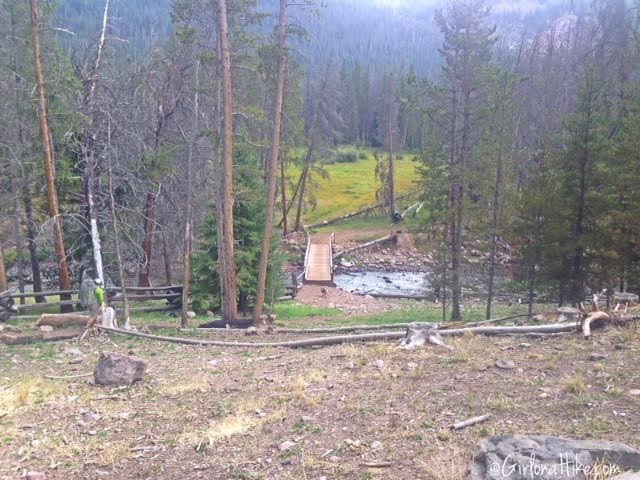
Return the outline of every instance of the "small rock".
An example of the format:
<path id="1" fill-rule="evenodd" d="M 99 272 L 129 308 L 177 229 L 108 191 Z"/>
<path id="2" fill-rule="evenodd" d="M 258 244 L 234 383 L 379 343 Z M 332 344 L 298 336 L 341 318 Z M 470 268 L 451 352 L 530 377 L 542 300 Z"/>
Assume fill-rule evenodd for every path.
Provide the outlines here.
<path id="1" fill-rule="evenodd" d="M 418 366 L 418 364 L 414 362 L 409 362 L 401 369 L 404 371 L 411 371 L 415 370 Z"/>
<path id="2" fill-rule="evenodd" d="M 68 347 L 70 348 L 66 348 L 63 352 L 64 354 L 69 356 L 76 357 L 83 356 L 83 352 L 79 349 L 74 347 Z"/>
<path id="3" fill-rule="evenodd" d="M 49 325 L 42 325 L 38 327 L 38 330 L 42 332 L 53 332 L 55 328 Z"/>
<path id="4" fill-rule="evenodd" d="M 96 384 L 101 385 L 130 385 L 143 379 L 145 373 L 147 368 L 147 364 L 144 360 L 134 357 L 128 356 L 113 352 L 103 352 L 100 356 L 97 364 L 94 370 L 94 379 Z"/>
<path id="5" fill-rule="evenodd" d="M 333 455 L 328 458 L 328 461 L 331 463 L 337 464 L 338 463 L 341 461 L 341 458 L 337 456 Z"/>
<path id="6" fill-rule="evenodd" d="M 301 419 L 302 422 L 307 422 L 305 423 L 311 422 L 312 418 L 311 416 L 302 416 Z"/>
<path id="7" fill-rule="evenodd" d="M 495 364 L 498 368 L 507 370 L 514 369 L 516 366 L 514 362 L 510 360 L 497 360 Z"/>
<path id="8" fill-rule="evenodd" d="M 614 350 L 619 351 L 626 350 L 626 345 L 618 343 L 614 345 Z"/>
<path id="9" fill-rule="evenodd" d="M 290 441 L 284 441 L 278 447 L 281 452 L 287 451 L 296 446 L 296 442 Z"/>
<path id="10" fill-rule="evenodd" d="M 372 364 L 374 368 L 380 369 L 380 370 L 384 368 L 385 364 L 383 360 L 381 359 L 376 359 Z"/>
<path id="11" fill-rule="evenodd" d="M 214 318 L 215 316 L 215 314 L 211 311 L 207 310 L 209 311 L 206 311 L 205 315 L 210 318 Z"/>
<path id="12" fill-rule="evenodd" d="M 608 359 L 609 357 L 609 355 L 604 353 L 593 353 L 589 355 L 589 360 L 592 361 L 604 361 Z"/>
<path id="13" fill-rule="evenodd" d="M 520 343 L 519 346 L 521 348 L 530 348 L 531 346 L 531 344 L 529 343 Z"/>
<path id="14" fill-rule="evenodd" d="M 248 336 L 253 336 L 258 334 L 258 331 L 256 327 L 254 326 L 249 326 L 244 332 L 245 335 Z"/>
<path id="15" fill-rule="evenodd" d="M 68 363 L 72 365 L 79 364 L 83 362 L 83 357 L 78 357 L 71 359 Z"/>
<path id="16" fill-rule="evenodd" d="M 635 396 L 640 396 L 640 389 L 631 389 L 630 391 L 629 389 L 629 394 Z"/>
<path id="17" fill-rule="evenodd" d="M 378 449 L 382 448 L 382 442 L 376 440 L 371 443 L 371 448 L 374 449 Z"/>
<path id="18" fill-rule="evenodd" d="M 27 473 L 25 478 L 28 480 L 46 480 L 46 474 L 42 472 L 32 471 Z"/>
<path id="19" fill-rule="evenodd" d="M 187 317 L 191 319 L 192 319 L 196 317 L 196 313 L 192 311 L 188 311 L 187 313 Z"/>

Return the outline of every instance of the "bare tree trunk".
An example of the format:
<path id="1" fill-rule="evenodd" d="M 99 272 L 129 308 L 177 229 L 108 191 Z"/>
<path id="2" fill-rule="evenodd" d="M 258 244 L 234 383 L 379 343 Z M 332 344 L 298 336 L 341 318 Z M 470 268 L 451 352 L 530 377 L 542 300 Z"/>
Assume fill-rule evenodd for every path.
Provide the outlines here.
<path id="1" fill-rule="evenodd" d="M 313 149 L 313 139 L 309 146 L 307 156 L 303 170 L 301 174 L 300 184 L 300 188 L 298 193 L 296 217 L 294 227 L 294 231 L 298 232 L 302 226 L 302 222 L 301 218 L 304 201 L 304 197 L 308 175 L 310 167 L 310 161 L 311 153 Z"/>
<path id="2" fill-rule="evenodd" d="M 196 65 L 195 80 L 194 107 L 194 121 L 191 135 L 186 139 L 188 143 L 186 170 L 186 198 L 185 227 L 183 245 L 183 282 L 181 310 L 181 328 L 188 328 L 189 293 L 191 266 L 191 249 L 192 235 L 191 231 L 192 215 L 192 183 L 191 179 L 194 144 L 198 130 L 199 100 L 198 92 L 199 88 L 199 61 Z"/>
<path id="3" fill-rule="evenodd" d="M 388 162 L 389 166 L 388 181 L 389 200 L 390 216 L 393 221 L 396 210 L 395 200 L 394 175 L 394 147 L 393 136 L 394 132 L 393 123 L 393 114 L 394 110 L 393 105 L 393 97 L 392 80 L 390 79 L 387 95 L 388 131 L 387 130 L 388 140 Z"/>
<path id="4" fill-rule="evenodd" d="M 144 263 L 140 272 L 139 279 L 139 287 L 150 287 L 150 270 L 153 246 L 153 239 L 155 231 L 156 197 L 153 193 L 149 192 L 147 195 L 143 214 L 144 218 L 144 228 L 145 234 L 143 244 Z"/>
<path id="5" fill-rule="evenodd" d="M 494 285 L 496 266 L 497 244 L 500 207 L 503 172 L 503 150 L 502 146 L 504 131 L 504 105 L 498 105 L 500 126 L 498 133 L 498 148 L 493 200 L 492 204 L 491 237 L 489 267 L 489 274 L 487 290 L 486 319 L 491 319 L 491 311 L 494 292 Z M 501 102 L 505 100 L 499 98 L 498 101 Z"/>
<path id="6" fill-rule="evenodd" d="M 121 287 L 121 293 L 123 298 L 124 320 L 124 329 L 130 329 L 130 309 L 126 287 L 126 278 L 123 264 L 120 241 L 118 220 L 116 214 L 115 201 L 113 191 L 113 178 L 111 156 L 111 119 L 109 118 L 107 137 L 107 150 L 108 172 L 109 189 L 111 216 L 114 238 L 119 276 Z"/>
<path id="7" fill-rule="evenodd" d="M 233 93 L 230 52 L 227 19 L 227 7 L 226 0 L 218 0 L 218 20 L 223 87 L 223 142 L 222 177 L 221 182 L 223 205 L 223 230 L 222 235 L 218 236 L 218 241 L 222 243 L 225 257 L 224 282 L 226 287 L 223 291 L 222 306 L 223 320 L 230 323 L 236 322 L 237 314 L 237 291 L 236 270 L 234 256 L 233 205 Z"/>
<path id="8" fill-rule="evenodd" d="M 4 292 L 4 291 L 8 290 L 8 285 L 7 281 L 5 263 L 3 249 L 4 247 L 0 241 L 0 292 Z"/>
<path id="9" fill-rule="evenodd" d="M 166 229 L 162 234 L 162 239 L 163 255 L 165 271 L 165 282 L 167 286 L 172 286 L 172 278 L 171 263 L 170 254 L 169 250 L 167 246 L 166 235 Z"/>
<path id="10" fill-rule="evenodd" d="M 59 214 L 57 193 L 55 184 L 53 158 L 50 141 L 49 127 L 47 121 L 45 86 L 42 70 L 40 47 L 40 40 L 38 28 L 37 0 L 30 0 L 31 12 L 31 26 L 34 57 L 34 64 L 38 95 L 38 113 L 45 175 L 47 186 L 49 212 L 53 223 L 56 255 L 59 269 L 59 284 L 61 290 L 70 290 L 70 281 L 65 252 Z M 67 312 L 72 310 L 71 306 L 62 305 L 61 312 Z M 70 295 L 62 295 L 60 300 L 71 300 Z"/>
<path id="11" fill-rule="evenodd" d="M 24 142 L 21 117 L 20 113 L 22 109 L 21 88 L 21 80 L 18 70 L 16 57 L 20 47 L 18 43 L 18 36 L 16 31 L 17 21 L 13 7 L 10 11 L 10 19 L 11 29 L 10 36 L 13 41 L 10 56 L 10 63 L 11 69 L 14 73 L 12 76 L 15 95 L 14 99 L 15 103 L 15 113 L 16 117 L 15 122 L 16 130 L 15 134 L 16 146 L 15 153 L 16 171 L 11 181 L 11 190 L 13 198 L 13 221 L 14 239 L 16 247 L 16 253 L 18 276 L 18 286 L 20 293 L 24 293 L 25 285 L 24 246 L 21 228 L 22 217 L 19 205 L 20 189 L 18 183 L 26 181 L 24 177 L 24 168 L 21 164 L 21 160 L 23 156 L 22 147 Z M 20 304 L 25 304 L 25 298 L 20 298 Z"/>
<path id="12" fill-rule="evenodd" d="M 287 0 L 280 0 L 280 8 L 278 32 L 279 50 L 279 60 L 274 113 L 274 122 L 272 134 L 271 150 L 267 167 L 267 205 L 265 215 L 265 222 L 262 243 L 262 249 L 259 266 L 257 291 L 253 319 L 257 324 L 263 311 L 267 279 L 267 274 L 271 243 L 273 224 L 273 217 L 275 208 L 278 164 L 280 146 L 286 61 L 286 40 Z"/>
<path id="13" fill-rule="evenodd" d="M 104 278 L 100 236 L 98 226 L 94 195 L 93 191 L 95 180 L 95 156 L 94 152 L 95 134 L 91 130 L 95 129 L 94 101 L 101 61 L 106 42 L 106 36 L 108 25 L 108 17 L 110 0 L 106 0 L 104 9 L 102 27 L 93 71 L 92 71 L 89 83 L 89 89 L 85 101 L 85 105 L 88 115 L 92 118 L 90 127 L 85 129 L 85 134 L 83 140 L 87 143 L 84 147 L 84 155 L 85 159 L 83 172 L 84 176 L 85 189 L 85 193 L 89 223 L 93 260 L 95 278 L 99 279 L 104 283 Z"/>
<path id="14" fill-rule="evenodd" d="M 286 236 L 288 233 L 288 223 L 287 219 L 288 213 L 287 205 L 286 188 L 285 165 L 284 156 L 280 162 L 280 181 L 281 197 L 282 215 L 283 215 L 281 224 L 283 229 L 283 236 Z"/>
<path id="15" fill-rule="evenodd" d="M 33 217 L 31 195 L 30 189 L 25 179 L 22 188 L 22 197 L 25 210 L 27 233 L 27 246 L 29 251 L 31 268 L 32 273 L 33 287 L 33 292 L 39 292 L 43 291 L 41 274 L 36 243 L 37 232 Z M 43 296 L 36 296 L 35 299 L 36 303 L 46 303 L 46 298 Z"/>
<path id="16" fill-rule="evenodd" d="M 16 250 L 16 258 L 18 278 L 18 287 L 20 293 L 24 293 L 25 289 L 24 246 L 21 224 L 22 222 L 22 214 L 19 207 L 19 195 L 17 186 L 18 176 L 16 175 L 11 181 L 11 191 L 13 198 L 13 234 Z M 22 305 L 25 299 L 21 298 Z"/>

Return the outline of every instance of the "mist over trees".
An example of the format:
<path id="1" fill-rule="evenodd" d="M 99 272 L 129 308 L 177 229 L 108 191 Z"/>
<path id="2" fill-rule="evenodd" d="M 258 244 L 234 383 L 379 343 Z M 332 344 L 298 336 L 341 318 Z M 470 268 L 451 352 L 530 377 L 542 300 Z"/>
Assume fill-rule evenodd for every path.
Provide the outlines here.
<path id="1" fill-rule="evenodd" d="M 394 161 L 398 152 L 409 152 L 420 166 L 414 187 L 429 214 L 416 228 L 436 241 L 441 267 L 440 299 L 452 305 L 452 319 L 460 319 L 467 254 L 472 247 L 485 250 L 489 259 L 484 268 L 488 318 L 497 289 L 498 251 L 507 247 L 517 261 L 511 277 L 533 302 L 535 296 L 550 291 L 559 304 L 578 304 L 591 292 L 637 285 L 640 229 L 640 88 L 640 4 L 623 0 L 545 3 L 530 12 L 478 0 L 462 0 L 391 7 L 363 2 L 285 2 L 242 0 L 165 0 L 156 2 L 59 0 L 55 11 L 49 2 L 0 0 L 0 68 L 1 246 L 22 291 L 28 281 L 36 292 L 57 281 L 62 291 L 80 283 L 85 271 L 114 283 L 176 283 L 185 265 L 191 280 L 192 303 L 199 311 L 218 310 L 231 323 L 258 298 L 257 320 L 266 301 L 277 296 L 281 258 L 276 254 L 279 234 L 303 230 L 305 213 L 314 207 L 314 180 L 326 176 L 325 164 L 342 144 L 373 148 L 378 159 L 379 197 L 394 214 Z"/>

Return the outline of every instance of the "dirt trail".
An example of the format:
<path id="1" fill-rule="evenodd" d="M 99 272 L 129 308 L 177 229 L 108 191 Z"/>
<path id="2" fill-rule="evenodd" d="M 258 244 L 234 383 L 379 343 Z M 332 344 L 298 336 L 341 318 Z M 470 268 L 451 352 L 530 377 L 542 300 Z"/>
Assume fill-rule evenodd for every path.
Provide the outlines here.
<path id="1" fill-rule="evenodd" d="M 573 336 L 527 341 L 516 338 L 493 339 L 474 337 L 447 339 L 454 352 L 430 347 L 410 352 L 401 351 L 391 344 L 340 346 L 300 351 L 278 350 L 227 351 L 105 336 L 84 342 L 5 348 L 0 351 L 0 479 L 19 479 L 24 469 L 46 472 L 48 479 L 228 479 L 298 479 L 359 480 L 364 478 L 395 479 L 462 479 L 474 445 L 482 437 L 508 433 L 551 434 L 584 439 L 599 438 L 621 441 L 640 448 L 640 397 L 633 391 L 640 388 L 640 374 L 637 370 L 640 340 L 634 331 L 610 329 L 589 341 Z M 147 380 L 128 389 L 92 387 L 90 379 L 48 380 L 43 375 L 68 375 L 91 371 L 101 349 L 135 354 L 150 362 Z M 490 421 L 455 433 L 448 430 L 451 423 L 487 413 L 493 413 Z M 498 358 L 515 362 L 513 370 L 502 370 L 494 367 Z M 217 331 L 215 338 L 245 340 L 243 335 Z M 588 361 L 594 351 L 609 354 L 607 361 Z M 78 347 L 84 358 L 82 364 L 68 364 Z M 384 469 L 368 468 L 366 463 L 387 462 Z M 264 337 L 272 340 L 292 337 L 280 335 Z"/>

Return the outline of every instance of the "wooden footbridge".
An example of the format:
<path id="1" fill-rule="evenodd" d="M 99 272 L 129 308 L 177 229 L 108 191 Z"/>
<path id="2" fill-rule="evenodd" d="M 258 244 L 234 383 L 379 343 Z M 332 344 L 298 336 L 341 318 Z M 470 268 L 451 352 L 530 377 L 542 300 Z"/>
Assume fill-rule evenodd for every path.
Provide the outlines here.
<path id="1" fill-rule="evenodd" d="M 333 277 L 333 254 L 334 234 L 329 235 L 317 235 L 313 237 L 309 236 L 305 258 L 304 283 L 319 285 L 334 286 Z"/>

